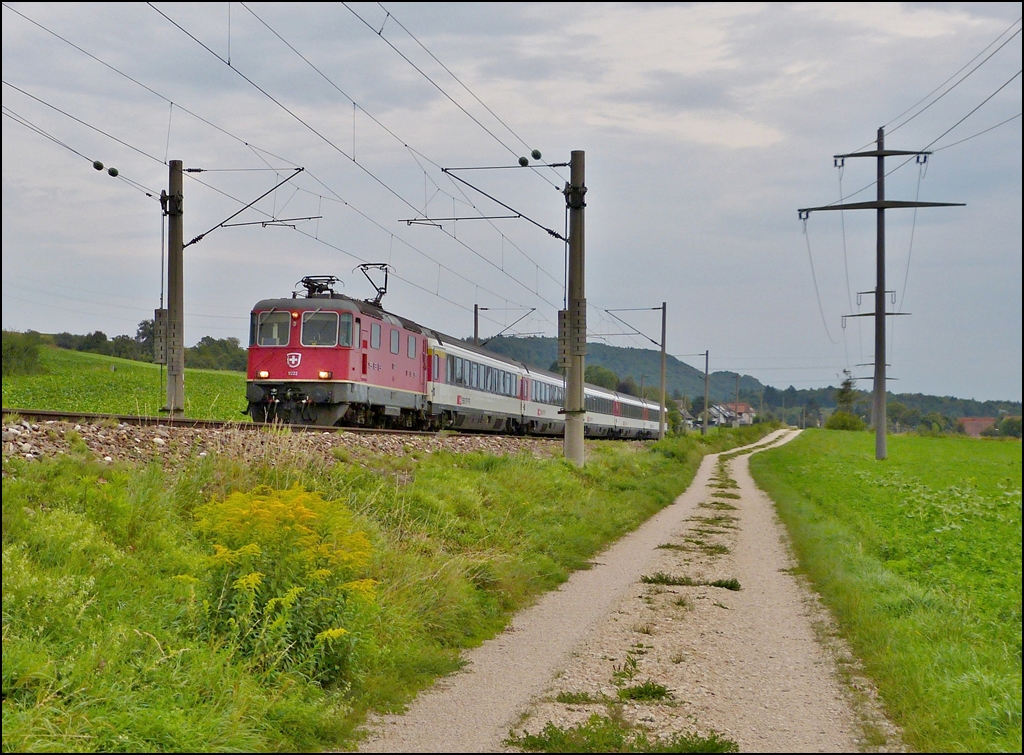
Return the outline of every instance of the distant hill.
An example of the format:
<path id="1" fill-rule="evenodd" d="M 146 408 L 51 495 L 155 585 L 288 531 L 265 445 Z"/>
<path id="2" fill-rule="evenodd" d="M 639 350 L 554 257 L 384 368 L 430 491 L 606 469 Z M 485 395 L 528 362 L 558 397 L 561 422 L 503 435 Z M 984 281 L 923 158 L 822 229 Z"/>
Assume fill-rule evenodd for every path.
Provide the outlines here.
<path id="1" fill-rule="evenodd" d="M 800 407 L 835 408 L 835 387 L 798 390 L 791 386 L 783 390 L 763 384 L 751 375 L 741 375 L 739 381 L 739 400 L 752 404 L 756 409 L 798 411 Z M 599 343 L 587 343 L 586 364 L 606 367 L 623 380 L 629 375 L 639 385 L 651 386 L 660 384 L 660 352 L 655 350 L 613 346 Z M 1021 416 L 1021 402 L 1001 401 L 983 401 L 916 394 L 890 394 L 887 400 L 898 402 L 925 415 L 934 412 L 955 420 L 963 417 L 984 416 Z M 488 341 L 485 348 L 541 369 L 548 369 L 557 359 L 557 339 L 550 337 L 525 337 L 499 336 Z M 692 398 L 703 398 L 704 380 L 702 371 L 671 356 L 666 357 L 666 383 L 669 396 L 679 394 Z M 709 383 L 709 395 L 712 402 L 735 401 L 737 373 L 728 371 L 711 372 Z M 863 392 L 864 398 L 860 405 L 866 412 L 870 406 L 870 392 Z"/>
<path id="2" fill-rule="evenodd" d="M 651 386 L 660 384 L 660 351 L 627 347 L 619 347 L 598 343 L 587 343 L 586 364 L 605 367 L 623 379 L 630 375 L 638 385 Z M 541 369 L 548 369 L 557 359 L 557 339 L 552 337 L 513 337 L 499 336 L 489 341 L 485 348 Z M 704 395 L 704 376 L 702 371 L 668 355 L 666 359 L 666 390 L 669 395 L 680 394 L 691 398 Z M 709 383 L 709 398 L 714 402 L 735 401 L 737 372 L 711 372 Z M 739 388 L 741 395 L 758 395 L 765 386 L 751 376 L 740 376 Z"/>

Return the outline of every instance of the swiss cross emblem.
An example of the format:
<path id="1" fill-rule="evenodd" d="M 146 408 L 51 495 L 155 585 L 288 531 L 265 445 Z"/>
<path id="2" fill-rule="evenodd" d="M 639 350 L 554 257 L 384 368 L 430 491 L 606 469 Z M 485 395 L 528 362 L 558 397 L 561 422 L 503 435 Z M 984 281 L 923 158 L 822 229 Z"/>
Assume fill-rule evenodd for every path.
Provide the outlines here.
<path id="1" fill-rule="evenodd" d="M 297 368 L 301 361 L 301 353 L 288 353 L 286 357 L 287 364 L 289 368 Z"/>

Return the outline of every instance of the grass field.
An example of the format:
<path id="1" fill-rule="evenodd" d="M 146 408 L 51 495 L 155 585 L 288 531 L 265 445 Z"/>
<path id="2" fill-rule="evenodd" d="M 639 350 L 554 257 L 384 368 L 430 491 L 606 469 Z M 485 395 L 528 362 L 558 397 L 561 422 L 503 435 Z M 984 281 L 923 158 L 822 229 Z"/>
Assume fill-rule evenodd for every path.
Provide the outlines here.
<path id="1" fill-rule="evenodd" d="M 670 503 L 689 484 L 704 454 L 752 442 L 772 428 L 752 427 L 649 443 L 591 442 L 583 470 L 561 459 L 445 453 L 362 456 L 339 449 L 330 462 L 313 458 L 288 430 L 245 431 L 242 451 L 192 455 L 172 466 L 103 463 L 72 433 L 69 452 L 45 461 L 3 456 L 3 751 L 308 751 L 352 749 L 357 727 L 370 711 L 395 711 L 438 677 L 459 669 L 461 651 L 499 632 L 514 612 L 555 587 L 602 549 Z M 48 375 L 4 378 L 4 404 L 86 412 L 155 413 L 163 400 L 156 367 L 86 354 L 43 351 Z M 186 391 L 192 398 L 191 417 L 217 417 L 221 407 L 237 407 L 245 384 L 240 374 L 188 372 Z"/>
<path id="2" fill-rule="evenodd" d="M 759 485 L 771 495 L 792 537 L 803 570 L 832 609 L 858 657 L 877 684 L 889 712 L 901 727 L 911 749 L 924 752 L 1021 751 L 1021 462 L 1021 443 L 950 437 L 892 436 L 887 461 L 874 461 L 873 434 L 808 430 L 792 443 L 751 457 L 751 469 Z"/>
<path id="3" fill-rule="evenodd" d="M 83 352 L 72 351 L 43 346 L 39 351 L 41 365 L 45 370 L 43 374 L 7 377 L 3 380 L 2 405 L 6 408 L 39 409 L 148 416 L 158 416 L 160 408 L 166 404 L 166 374 L 158 365 Z M 185 414 L 188 418 L 233 421 L 250 421 L 242 412 L 246 407 L 244 373 L 187 369 L 185 376 Z"/>

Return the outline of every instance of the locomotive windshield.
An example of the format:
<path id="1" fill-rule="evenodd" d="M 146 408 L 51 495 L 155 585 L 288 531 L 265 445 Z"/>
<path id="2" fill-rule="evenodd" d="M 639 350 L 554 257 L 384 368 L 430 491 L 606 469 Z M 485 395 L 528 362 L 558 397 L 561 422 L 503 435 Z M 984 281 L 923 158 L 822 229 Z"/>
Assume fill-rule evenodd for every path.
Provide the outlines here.
<path id="1" fill-rule="evenodd" d="M 338 314 L 334 312 L 315 311 L 303 313 L 301 341 L 304 346 L 336 346 L 338 338 Z"/>
<path id="2" fill-rule="evenodd" d="M 287 346 L 289 342 L 290 326 L 290 313 L 286 311 L 272 311 L 257 314 L 256 343 L 261 346 Z"/>

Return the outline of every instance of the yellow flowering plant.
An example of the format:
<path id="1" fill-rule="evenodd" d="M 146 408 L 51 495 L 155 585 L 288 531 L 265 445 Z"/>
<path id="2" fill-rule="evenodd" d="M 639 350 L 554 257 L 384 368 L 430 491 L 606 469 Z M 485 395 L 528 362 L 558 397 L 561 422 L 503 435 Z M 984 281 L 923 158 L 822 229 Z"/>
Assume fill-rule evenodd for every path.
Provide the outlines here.
<path id="1" fill-rule="evenodd" d="M 277 670 L 297 671 L 322 684 L 343 684 L 359 638 L 346 627 L 357 611 L 368 609 L 374 602 L 376 582 L 360 575 L 373 553 L 366 534 L 357 529 L 349 507 L 296 485 L 284 491 L 262 486 L 247 492 L 236 492 L 196 508 L 196 525 L 199 532 L 211 541 L 211 552 L 205 563 L 204 629 L 211 634 L 228 639 L 259 670 L 271 672 Z"/>

